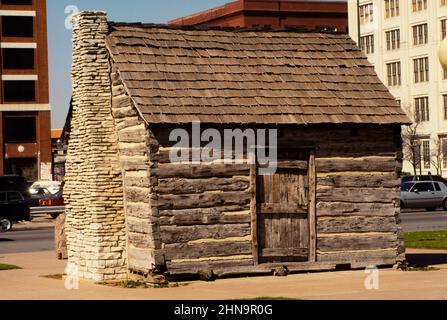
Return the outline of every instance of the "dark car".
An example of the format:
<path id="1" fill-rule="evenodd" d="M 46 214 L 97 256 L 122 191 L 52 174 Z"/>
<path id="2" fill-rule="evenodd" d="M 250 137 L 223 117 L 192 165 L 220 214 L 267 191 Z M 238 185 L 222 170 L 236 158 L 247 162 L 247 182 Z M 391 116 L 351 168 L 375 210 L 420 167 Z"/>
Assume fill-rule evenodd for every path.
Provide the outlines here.
<path id="1" fill-rule="evenodd" d="M 0 176 L 0 191 L 11 191 L 11 190 L 20 192 L 23 196 L 25 199 L 29 199 L 31 196 L 29 192 L 29 189 L 30 185 L 26 179 L 26 178 L 16 175 L 3 175 L 5 176 Z"/>
<path id="2" fill-rule="evenodd" d="M 21 193 L 17 191 L 0 191 L 0 231 L 7 231 L 11 230 L 13 223 L 20 221 L 31 221 L 30 208 L 28 203 Z"/>
<path id="3" fill-rule="evenodd" d="M 411 176 L 406 176 L 402 177 L 402 183 L 416 181 L 433 181 L 442 182 L 446 184 L 447 184 L 447 180 L 445 180 L 442 176 L 436 175 L 419 175 L 413 176 L 415 175 L 409 175 Z"/>

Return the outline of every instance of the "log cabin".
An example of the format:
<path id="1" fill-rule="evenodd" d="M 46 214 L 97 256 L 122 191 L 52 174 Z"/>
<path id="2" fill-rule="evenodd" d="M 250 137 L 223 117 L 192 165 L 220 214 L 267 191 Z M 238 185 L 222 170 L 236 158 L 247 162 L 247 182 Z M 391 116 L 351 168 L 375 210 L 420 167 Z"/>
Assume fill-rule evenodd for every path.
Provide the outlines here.
<path id="1" fill-rule="evenodd" d="M 135 274 L 145 276 L 162 273 L 171 276 L 192 276 L 205 273 L 217 276 L 271 273 L 279 268 L 288 272 L 392 265 L 406 258 L 400 219 L 400 177 L 402 165 L 401 126 L 411 122 L 379 78 L 365 56 L 348 35 L 305 32 L 291 28 L 269 29 L 239 29 L 108 22 L 106 12 L 84 11 L 73 17 L 73 93 L 69 124 L 69 141 L 64 192 L 66 199 L 66 230 L 69 261 L 83 278 L 104 281 L 126 279 Z M 231 161 L 199 157 L 209 152 L 203 139 L 179 148 L 174 132 L 203 136 L 207 129 L 215 135 L 236 132 L 273 133 L 274 147 L 269 146 L 275 170 L 269 174 L 259 174 L 263 165 L 255 159 L 264 146 L 257 142 L 245 150 L 241 159 L 232 154 Z M 181 152 L 180 160 L 172 160 Z"/>

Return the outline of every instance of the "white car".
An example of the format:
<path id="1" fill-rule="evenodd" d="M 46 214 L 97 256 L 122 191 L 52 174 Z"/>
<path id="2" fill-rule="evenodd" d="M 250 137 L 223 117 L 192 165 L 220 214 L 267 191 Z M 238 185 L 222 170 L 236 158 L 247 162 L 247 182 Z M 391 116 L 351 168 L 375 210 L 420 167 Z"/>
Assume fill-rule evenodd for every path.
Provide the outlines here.
<path id="1" fill-rule="evenodd" d="M 51 194 L 55 194 L 59 192 L 61 189 L 61 182 L 55 181 L 38 181 L 34 183 L 33 184 L 29 189 L 31 195 L 35 195 L 42 189 L 47 189 Z"/>

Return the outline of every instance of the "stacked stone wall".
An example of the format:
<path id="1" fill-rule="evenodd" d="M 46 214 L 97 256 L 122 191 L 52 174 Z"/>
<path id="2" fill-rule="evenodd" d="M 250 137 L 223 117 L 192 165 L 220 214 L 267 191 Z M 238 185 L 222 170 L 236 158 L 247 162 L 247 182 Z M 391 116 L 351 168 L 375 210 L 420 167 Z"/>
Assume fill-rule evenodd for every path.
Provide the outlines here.
<path id="1" fill-rule="evenodd" d="M 123 186 L 118 151 L 118 142 L 111 110 L 112 93 L 111 88 L 109 55 L 104 41 L 109 29 L 106 14 L 99 12 L 81 12 L 73 18 L 73 66 L 72 70 L 73 92 L 71 131 L 66 166 L 66 181 L 64 189 L 64 196 L 66 200 L 66 226 L 68 257 L 70 263 L 76 266 L 80 277 L 97 281 L 117 280 L 127 278 L 127 252 L 125 220 L 123 205 Z"/>

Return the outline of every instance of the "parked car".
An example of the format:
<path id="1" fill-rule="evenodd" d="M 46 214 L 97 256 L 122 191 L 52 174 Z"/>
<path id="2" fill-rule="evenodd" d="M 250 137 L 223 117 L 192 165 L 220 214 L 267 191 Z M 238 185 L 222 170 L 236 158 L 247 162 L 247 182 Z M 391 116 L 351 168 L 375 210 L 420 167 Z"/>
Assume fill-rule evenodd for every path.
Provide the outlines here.
<path id="1" fill-rule="evenodd" d="M 20 221 L 31 221 L 30 208 L 28 203 L 25 198 L 20 192 L 16 191 L 0 191 L 0 231 L 10 231 L 14 223 Z"/>
<path id="2" fill-rule="evenodd" d="M 63 192 L 61 189 L 58 193 L 44 197 L 40 199 L 39 204 L 40 206 L 38 210 L 43 213 L 47 213 L 51 215 L 51 217 L 55 219 L 56 218 L 62 213 L 65 211 L 64 203 Z"/>
<path id="3" fill-rule="evenodd" d="M 41 188 L 33 189 L 31 196 L 28 202 L 32 208 L 41 206 L 40 205 L 40 200 L 51 196 L 53 195 L 47 188 L 39 187 Z"/>
<path id="4" fill-rule="evenodd" d="M 33 183 L 30 188 L 30 194 L 33 195 L 38 193 L 40 189 L 47 189 L 51 194 L 55 194 L 59 192 L 61 189 L 61 182 L 55 181 L 38 181 L 34 183 Z"/>
<path id="5" fill-rule="evenodd" d="M 411 181 L 402 183 L 401 188 L 401 208 L 424 208 L 428 211 L 433 211 L 440 207 L 447 211 L 447 186 L 443 183 L 439 181 L 425 180 L 427 181 Z"/>
<path id="6" fill-rule="evenodd" d="M 435 181 L 442 182 L 447 184 L 447 180 L 442 177 L 443 176 L 435 175 L 408 175 L 410 176 L 406 176 L 402 177 L 402 183 L 408 182 L 411 181 Z"/>
<path id="7" fill-rule="evenodd" d="M 3 175 L 5 176 L 0 176 L 0 191 L 19 191 L 22 195 L 26 199 L 30 198 L 29 188 L 29 184 L 26 178 L 16 175 Z"/>

